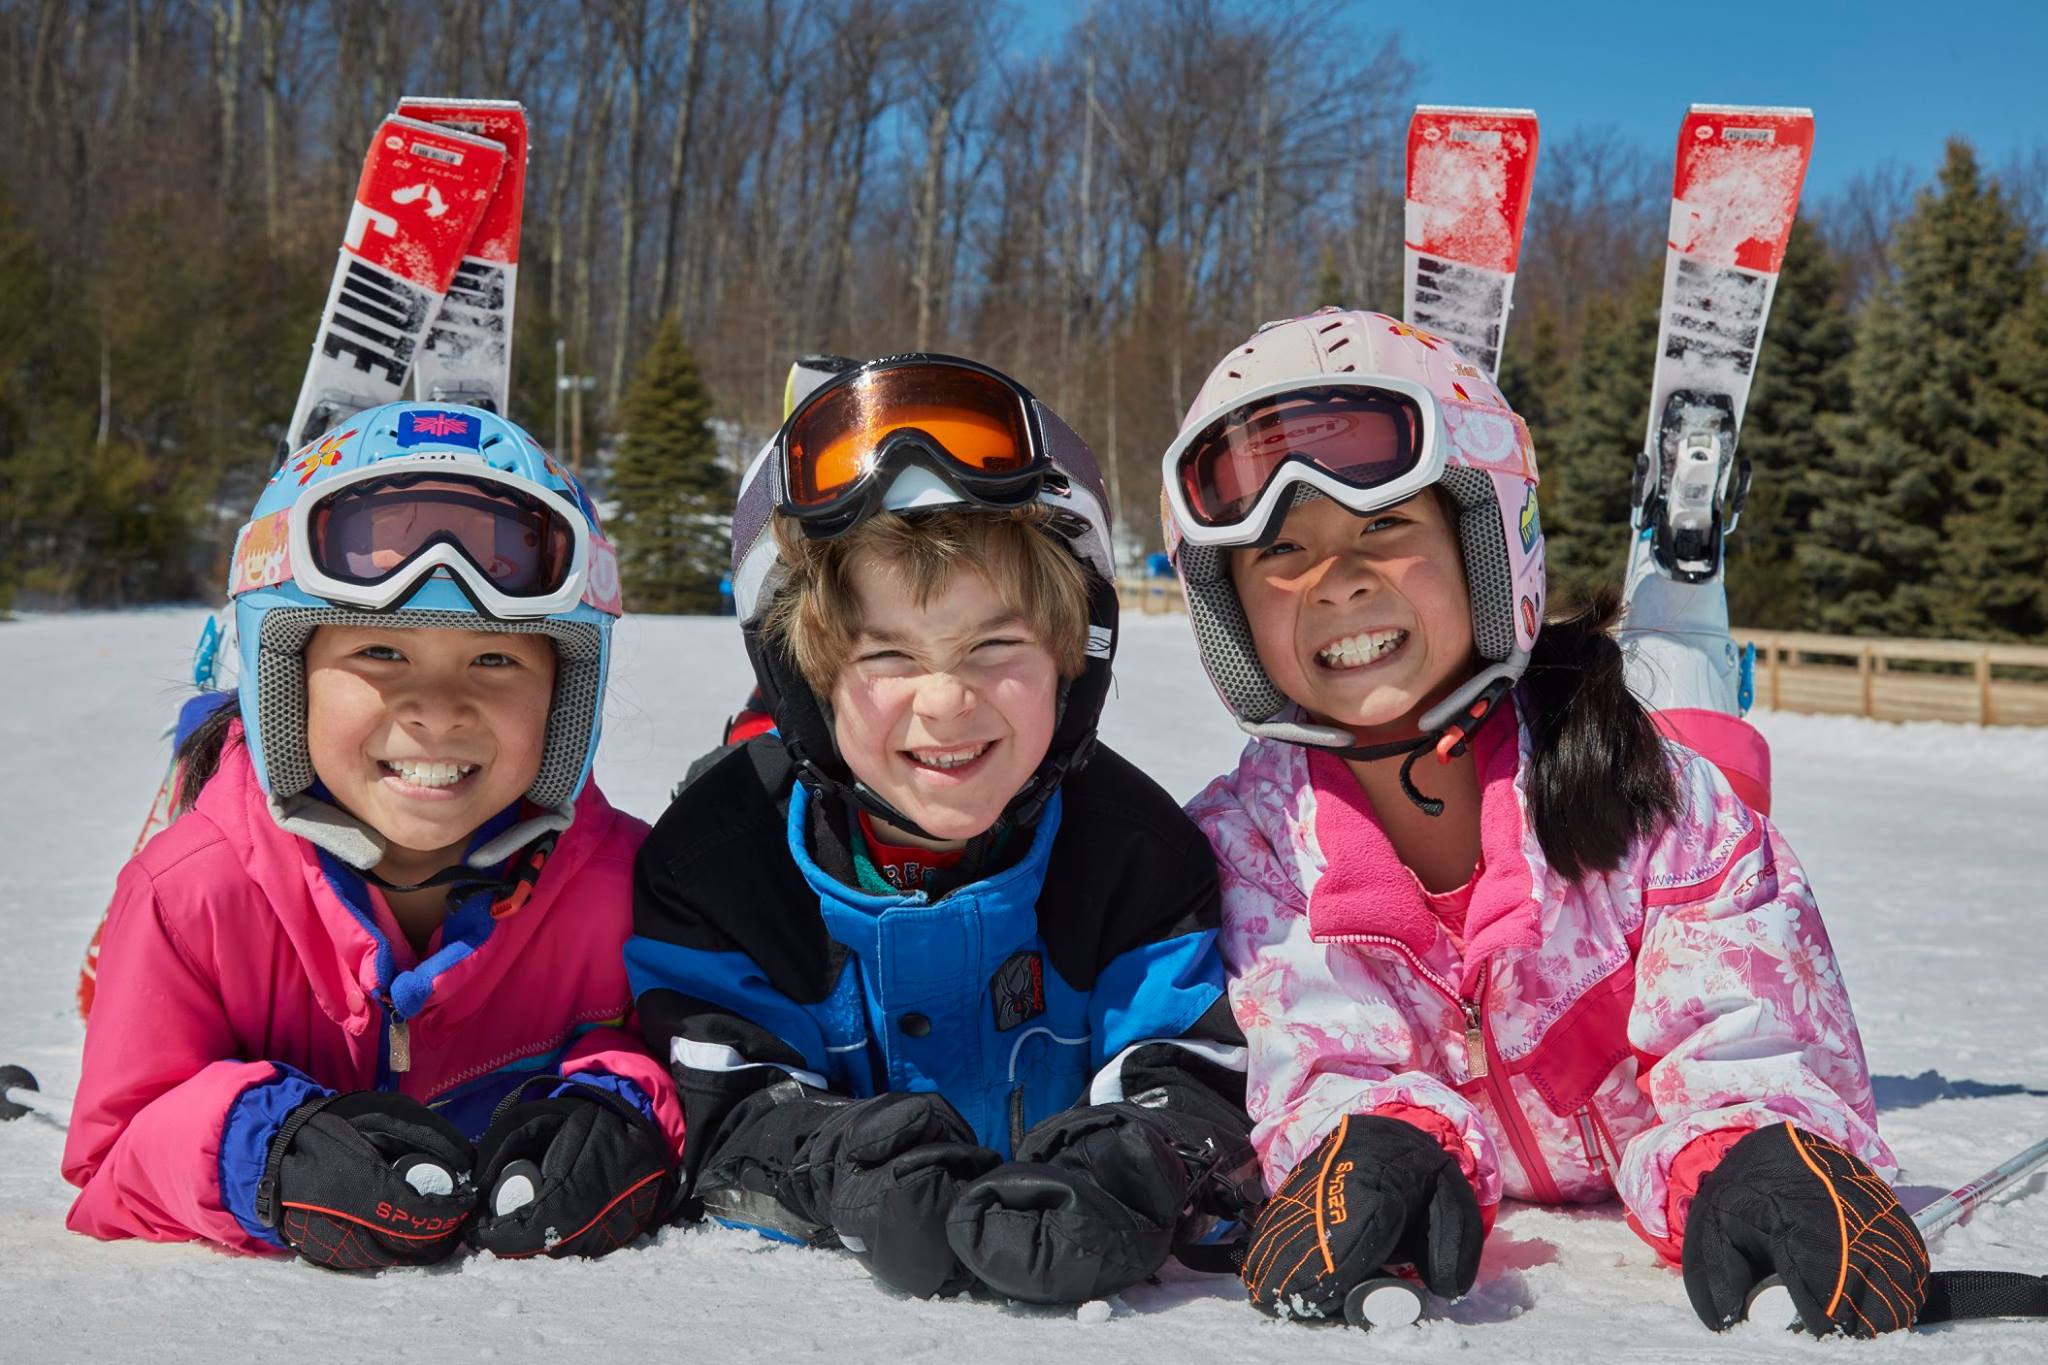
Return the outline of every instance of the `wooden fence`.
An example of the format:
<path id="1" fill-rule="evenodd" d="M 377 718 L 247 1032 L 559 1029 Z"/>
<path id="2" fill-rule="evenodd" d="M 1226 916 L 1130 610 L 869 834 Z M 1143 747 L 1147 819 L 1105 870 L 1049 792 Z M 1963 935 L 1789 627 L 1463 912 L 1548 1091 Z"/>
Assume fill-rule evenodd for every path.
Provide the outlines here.
<path id="1" fill-rule="evenodd" d="M 1887 720 L 1938 720 L 1989 725 L 2048 725 L 2048 647 L 1944 640 L 1871 639 L 1800 632 L 1756 631 L 1737 626 L 1730 631 L 1737 643 L 1756 643 L 1755 706 L 1806 713 L 1846 713 Z M 1177 581 L 1147 578 L 1119 586 L 1123 609 L 1149 615 L 1186 609 Z"/>
<path id="2" fill-rule="evenodd" d="M 2048 647 L 1944 640 L 1873 639 L 1794 632 L 1758 632 L 1736 627 L 1730 631 L 1737 643 L 1753 640 L 1756 647 L 1756 705 L 1798 712 L 1848 713 L 1889 720 L 1937 720 L 2012 725 L 2048 725 Z"/>

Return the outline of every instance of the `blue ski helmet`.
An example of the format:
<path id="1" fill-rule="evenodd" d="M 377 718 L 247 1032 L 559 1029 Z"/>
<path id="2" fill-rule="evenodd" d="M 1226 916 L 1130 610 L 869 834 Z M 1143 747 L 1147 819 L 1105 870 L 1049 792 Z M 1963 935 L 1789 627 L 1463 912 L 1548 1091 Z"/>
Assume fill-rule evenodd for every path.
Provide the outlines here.
<path id="1" fill-rule="evenodd" d="M 336 623 L 544 634 L 553 642 L 558 664 L 540 770 L 526 798 L 566 818 L 591 769 L 598 742 L 612 626 L 621 613 L 616 565 L 587 492 L 518 426 L 486 410 L 461 405 L 396 402 L 363 411 L 288 457 L 266 486 L 237 541 L 229 575 L 240 661 L 239 699 L 248 750 L 275 813 L 308 791 L 315 781 L 306 738 L 305 646 L 315 628 Z M 488 482 L 545 507 L 565 525 L 576 556 L 545 615 L 513 610 L 454 549 L 430 541 L 388 577 L 390 600 L 365 606 L 367 590 L 326 578 L 306 554 L 308 511 L 347 485 L 403 473 L 455 475 Z"/>

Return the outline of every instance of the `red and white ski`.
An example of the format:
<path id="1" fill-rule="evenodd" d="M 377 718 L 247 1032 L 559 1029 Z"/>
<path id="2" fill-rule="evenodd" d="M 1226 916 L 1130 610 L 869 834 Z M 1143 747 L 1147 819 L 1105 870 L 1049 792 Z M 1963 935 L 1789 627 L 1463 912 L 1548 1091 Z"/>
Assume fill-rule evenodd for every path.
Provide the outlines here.
<path id="1" fill-rule="evenodd" d="M 519 102 L 406 96 L 399 101 L 397 115 L 486 138 L 505 148 L 504 168 L 418 355 L 414 378 L 415 394 L 427 401 L 467 403 L 505 415 L 509 398 L 512 327 L 529 136 L 525 111 Z"/>
<path id="2" fill-rule="evenodd" d="M 364 166 L 313 353 L 286 435 L 287 446 L 302 446 L 354 412 L 401 397 L 418 352 L 500 180 L 507 159 L 504 146 L 487 138 L 394 115 L 379 125 Z"/>
<path id="3" fill-rule="evenodd" d="M 1747 484 L 1747 461 L 1736 462 L 1735 447 L 1772 298 L 1813 145 L 1813 116 L 1808 109 L 1694 105 L 1684 119 L 1679 138 L 1654 384 L 1643 453 L 1637 466 L 1635 527 L 1652 531 L 1648 548 L 1660 572 L 1684 582 L 1708 582 L 1720 573 L 1722 541 L 1738 516 Z"/>
<path id="4" fill-rule="evenodd" d="M 1538 117 L 1529 110 L 1418 106 L 1411 122 L 1407 144 L 1404 275 L 1405 321 L 1452 342 L 1492 376 L 1498 372 L 1538 147 Z"/>

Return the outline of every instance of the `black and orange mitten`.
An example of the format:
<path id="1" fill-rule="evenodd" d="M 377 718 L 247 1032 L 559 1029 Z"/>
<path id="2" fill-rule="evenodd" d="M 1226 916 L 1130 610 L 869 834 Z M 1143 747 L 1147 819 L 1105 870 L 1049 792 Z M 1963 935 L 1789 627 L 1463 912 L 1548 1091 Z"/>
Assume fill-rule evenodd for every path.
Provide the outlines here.
<path id="1" fill-rule="evenodd" d="M 1682 1254 L 1683 1279 L 1694 1310 L 1708 1327 L 1721 1331 L 1743 1318 L 1750 1294 L 1763 1279 L 1776 1273 L 1785 1285 L 1807 1331 L 1865 1337 L 1912 1326 L 1926 1301 L 1929 1258 L 1922 1238 L 1893 1191 L 1867 1164 L 1831 1141 L 1800 1130 L 1788 1122 L 1754 1131 L 1740 1140 L 1701 1182 L 1687 1221 Z"/>
<path id="2" fill-rule="evenodd" d="M 1382 1115 L 1347 1116 L 1289 1175 L 1258 1217 L 1241 1273 L 1254 1306 L 1275 1316 L 1336 1319 L 1353 1287 L 1385 1274 L 1388 1266 L 1412 1263 L 1426 1288 L 1443 1298 L 1458 1298 L 1470 1289 L 1475 1279 L 1485 1230 L 1477 1199 L 1457 1160 L 1413 1124 Z"/>

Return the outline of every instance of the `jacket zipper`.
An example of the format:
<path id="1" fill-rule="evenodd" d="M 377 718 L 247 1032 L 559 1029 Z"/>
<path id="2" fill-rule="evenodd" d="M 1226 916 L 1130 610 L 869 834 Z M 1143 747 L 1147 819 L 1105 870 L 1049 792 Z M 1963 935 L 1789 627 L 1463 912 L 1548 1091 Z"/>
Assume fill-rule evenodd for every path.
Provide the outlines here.
<path id="1" fill-rule="evenodd" d="M 1464 1040 L 1469 1080 L 1482 1082 L 1493 1102 L 1512 1147 L 1539 1200 L 1551 1204 L 1561 1203 L 1563 1199 L 1502 1067 L 1492 1039 L 1486 1030 L 1483 1005 L 1489 969 L 1482 966 L 1473 998 L 1468 999 L 1427 966 L 1404 942 L 1387 936 L 1364 934 L 1342 934 L 1323 937 L 1320 942 L 1372 945 L 1391 949 L 1405 959 L 1415 972 L 1461 1012 L 1465 1023 Z"/>

